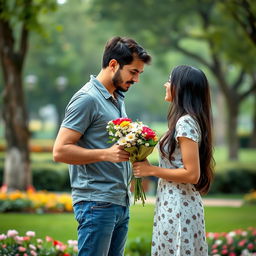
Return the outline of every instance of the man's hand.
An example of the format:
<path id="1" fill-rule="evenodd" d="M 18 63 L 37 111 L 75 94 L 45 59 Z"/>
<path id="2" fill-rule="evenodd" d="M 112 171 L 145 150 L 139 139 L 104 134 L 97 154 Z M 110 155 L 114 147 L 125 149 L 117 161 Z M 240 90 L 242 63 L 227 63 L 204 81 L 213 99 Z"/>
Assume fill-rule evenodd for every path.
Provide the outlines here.
<path id="1" fill-rule="evenodd" d="M 113 146 L 107 149 L 105 149 L 104 161 L 115 162 L 115 163 L 119 162 L 128 161 L 129 159 L 130 154 L 124 150 L 123 146 L 118 145 L 114 144 Z"/>

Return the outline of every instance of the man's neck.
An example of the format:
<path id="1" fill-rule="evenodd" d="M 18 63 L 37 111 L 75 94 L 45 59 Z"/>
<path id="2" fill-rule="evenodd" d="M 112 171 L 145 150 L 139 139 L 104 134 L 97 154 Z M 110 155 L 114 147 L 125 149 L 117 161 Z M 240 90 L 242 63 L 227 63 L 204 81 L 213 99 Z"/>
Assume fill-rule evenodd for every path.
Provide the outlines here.
<path id="1" fill-rule="evenodd" d="M 116 89 L 113 85 L 113 83 L 111 79 L 106 73 L 103 69 L 102 69 L 98 75 L 96 77 L 97 80 L 102 83 L 112 96 L 114 99 L 115 97 L 115 93 L 114 93 Z"/>

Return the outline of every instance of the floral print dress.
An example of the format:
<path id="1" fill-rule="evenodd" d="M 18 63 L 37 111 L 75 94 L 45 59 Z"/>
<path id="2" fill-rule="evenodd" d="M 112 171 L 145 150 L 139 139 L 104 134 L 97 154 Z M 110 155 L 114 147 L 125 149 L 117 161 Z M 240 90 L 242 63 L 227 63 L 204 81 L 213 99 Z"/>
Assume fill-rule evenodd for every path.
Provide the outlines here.
<path id="1" fill-rule="evenodd" d="M 193 184 L 177 183 L 168 181 L 160 178 L 158 184 L 156 200 L 156 206 L 154 218 L 152 245 L 151 256 L 188 256 L 208 256 L 208 248 L 205 235 L 204 213 L 201 196 L 195 188 Z M 160 154 L 160 167 L 173 169 L 176 168 L 183 168 L 182 156 L 177 138 L 180 137 L 186 137 L 200 143 L 201 139 L 201 132 L 198 124 L 190 115 L 185 115 L 180 118 L 176 125 L 175 137 L 177 142 L 176 148 L 172 156 L 172 160 L 171 162 Z"/>

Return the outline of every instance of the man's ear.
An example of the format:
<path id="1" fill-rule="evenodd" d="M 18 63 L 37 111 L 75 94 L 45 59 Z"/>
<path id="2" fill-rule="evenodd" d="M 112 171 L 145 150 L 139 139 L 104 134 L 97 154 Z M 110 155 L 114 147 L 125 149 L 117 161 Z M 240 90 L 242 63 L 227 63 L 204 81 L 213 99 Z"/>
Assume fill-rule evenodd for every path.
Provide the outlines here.
<path id="1" fill-rule="evenodd" d="M 108 65 L 111 71 L 116 72 L 118 70 L 119 66 L 119 64 L 116 59 L 112 59 L 109 61 L 109 65 Z"/>

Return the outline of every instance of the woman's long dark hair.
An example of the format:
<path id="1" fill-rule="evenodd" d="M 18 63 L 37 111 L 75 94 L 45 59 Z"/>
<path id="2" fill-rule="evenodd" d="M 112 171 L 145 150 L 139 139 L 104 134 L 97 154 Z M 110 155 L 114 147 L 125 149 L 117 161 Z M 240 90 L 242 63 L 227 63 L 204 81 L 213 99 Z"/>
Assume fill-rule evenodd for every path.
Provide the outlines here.
<path id="1" fill-rule="evenodd" d="M 200 70 L 190 66 L 182 65 L 174 68 L 171 74 L 170 78 L 172 103 L 168 115 L 168 131 L 163 137 L 160 142 L 160 150 L 162 154 L 168 157 L 171 163 L 171 158 L 176 146 L 176 141 L 174 137 L 176 124 L 179 118 L 187 114 L 197 121 L 201 130 L 201 142 L 199 147 L 200 167 L 200 177 L 198 183 L 194 185 L 201 194 L 206 194 L 209 190 L 211 182 L 213 178 L 213 170 L 214 164 L 212 138 L 212 120 L 211 103 L 209 85 L 205 74 Z M 168 150 L 168 154 L 166 154 L 165 146 Z"/>

